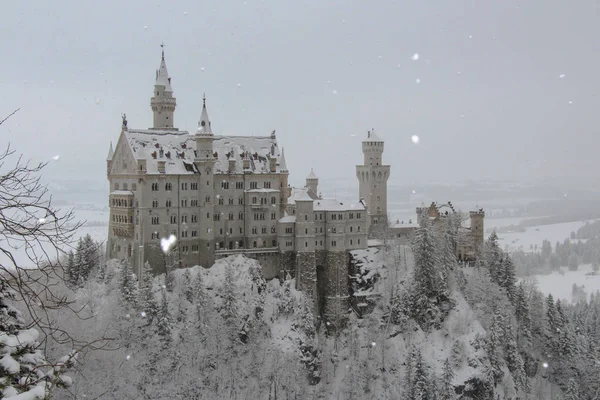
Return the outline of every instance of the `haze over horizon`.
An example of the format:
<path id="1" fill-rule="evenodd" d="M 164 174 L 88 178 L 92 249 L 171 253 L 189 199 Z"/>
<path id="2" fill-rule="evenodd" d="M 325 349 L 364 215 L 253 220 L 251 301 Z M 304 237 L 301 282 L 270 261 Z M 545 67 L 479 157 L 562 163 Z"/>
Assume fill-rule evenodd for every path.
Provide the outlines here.
<path id="1" fill-rule="evenodd" d="M 6 4 L 0 34 L 7 39 L 0 44 L 3 66 L 0 117 L 19 107 L 20 111 L 3 125 L 0 132 L 24 158 L 53 161 L 47 172 L 49 179 L 78 179 L 106 184 L 105 158 L 110 143 L 118 139 L 123 111 L 127 114 L 130 128 L 148 128 L 151 124 L 150 100 L 162 41 L 177 103 L 175 126 L 194 133 L 205 93 L 214 133 L 228 135 L 267 135 L 276 128 L 279 143 L 285 148 L 292 184 L 301 185 L 311 166 L 322 180 L 354 177 L 354 165 L 362 162 L 360 141 L 371 127 L 387 142 L 383 161 L 392 165 L 390 185 L 430 182 L 480 180 L 550 181 L 599 180 L 595 159 L 599 142 L 594 131 L 600 122 L 597 106 L 600 93 L 598 42 L 600 35 L 600 4 L 589 0 L 572 3 L 555 0 L 523 2 L 514 0 L 481 4 L 473 1 L 426 3 L 416 1 L 370 3 L 354 1 L 307 2 L 233 1 L 198 3 L 125 2 L 107 1 L 98 9 L 70 1 L 50 4 L 40 1 Z M 412 134 L 421 137 L 418 145 L 411 143 Z"/>

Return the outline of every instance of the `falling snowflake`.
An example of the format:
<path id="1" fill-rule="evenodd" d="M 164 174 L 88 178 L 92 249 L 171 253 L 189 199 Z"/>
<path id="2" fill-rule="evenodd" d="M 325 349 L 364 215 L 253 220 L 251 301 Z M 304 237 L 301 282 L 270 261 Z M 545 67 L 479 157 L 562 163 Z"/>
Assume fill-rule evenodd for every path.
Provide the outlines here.
<path id="1" fill-rule="evenodd" d="M 559 77 L 561 79 L 565 78 L 566 76 L 566 74 L 562 73 L 564 74 L 560 74 Z"/>
<path id="2" fill-rule="evenodd" d="M 414 144 L 418 144 L 420 140 L 419 136 L 415 135 L 413 135 L 412 134 L 411 139 Z"/>
<path id="3" fill-rule="evenodd" d="M 372 342 L 371 345 L 371 347 L 374 347 L 372 348 L 376 347 L 376 342 Z"/>
<path id="4" fill-rule="evenodd" d="M 460 118 L 464 118 L 464 114 L 460 114 Z"/>
<path id="5" fill-rule="evenodd" d="M 468 39 L 472 39 L 472 35 L 467 36 L 470 38 Z"/>
<path id="6" fill-rule="evenodd" d="M 185 15 L 188 15 L 188 12 L 186 11 L 185 10 L 183 14 Z"/>
<path id="7" fill-rule="evenodd" d="M 339 92 L 335 89 L 333 89 L 332 92 L 332 94 L 337 95 L 338 93 Z"/>
<path id="8" fill-rule="evenodd" d="M 412 190 L 412 194 L 416 194 L 416 190 Z"/>
<path id="9" fill-rule="evenodd" d="M 27 84 L 29 82 L 26 80 L 24 80 L 24 84 Z"/>
<path id="10" fill-rule="evenodd" d="M 354 134 L 349 135 L 352 137 L 356 137 L 358 135 Z"/>
<path id="11" fill-rule="evenodd" d="M 147 30 L 148 28 L 148 26 L 144 26 L 144 29 Z"/>
<path id="12" fill-rule="evenodd" d="M 572 105 L 573 103 L 573 101 L 571 100 L 567 102 L 569 103 L 567 104 Z"/>
<path id="13" fill-rule="evenodd" d="M 100 103 L 100 99 L 98 98 L 97 97 L 95 101 L 96 105 L 99 105 Z"/>
<path id="14" fill-rule="evenodd" d="M 545 361 L 542 365 L 543 367 L 547 369 L 549 366 L 550 365 L 546 362 Z"/>
<path id="15" fill-rule="evenodd" d="M 168 239 L 166 238 L 162 238 L 161 241 L 161 246 L 164 253 L 167 253 L 176 241 L 176 238 L 174 234 L 170 235 Z"/>
<path id="16" fill-rule="evenodd" d="M 60 157 L 60 155 L 56 155 L 51 158 L 55 161 L 58 161 Z"/>
<path id="17" fill-rule="evenodd" d="M 342 19 L 342 23 L 345 23 L 347 21 L 343 20 Z"/>
<path id="18" fill-rule="evenodd" d="M 237 86 L 239 88 L 241 88 L 241 83 L 238 83 Z"/>
<path id="19" fill-rule="evenodd" d="M 46 222 L 46 218 L 39 218 L 38 221 L 41 225 L 42 224 Z"/>
<path id="20" fill-rule="evenodd" d="M 146 317 L 146 314 L 143 310 L 140 314 L 142 318 L 143 316 L 143 318 Z"/>
<path id="21" fill-rule="evenodd" d="M 420 57 L 418 53 L 414 53 L 412 57 L 412 60 L 415 61 L 419 60 L 419 56 Z"/>
<path id="22" fill-rule="evenodd" d="M 130 318 L 130 314 L 128 314 L 130 313 L 126 314 L 126 318 Z"/>
<path id="23" fill-rule="evenodd" d="M 379 57 L 378 55 L 378 59 L 381 60 L 382 58 L 381 54 Z"/>
<path id="24" fill-rule="evenodd" d="M 462 73 L 459 71 L 458 70 L 457 75 L 460 75 Z"/>
<path id="25" fill-rule="evenodd" d="M 202 67 L 200 69 L 203 73 L 205 69 L 206 68 Z"/>
<path id="26" fill-rule="evenodd" d="M 417 83 L 415 84 L 419 84 L 421 82 L 420 78 L 416 78 L 415 82 Z"/>
<path id="27" fill-rule="evenodd" d="M 54 80 L 50 80 L 49 82 L 50 84 L 54 84 L 56 82 Z"/>
<path id="28" fill-rule="evenodd" d="M 126 358 L 126 360 L 130 360 L 131 356 L 129 355 L 127 355 Z"/>

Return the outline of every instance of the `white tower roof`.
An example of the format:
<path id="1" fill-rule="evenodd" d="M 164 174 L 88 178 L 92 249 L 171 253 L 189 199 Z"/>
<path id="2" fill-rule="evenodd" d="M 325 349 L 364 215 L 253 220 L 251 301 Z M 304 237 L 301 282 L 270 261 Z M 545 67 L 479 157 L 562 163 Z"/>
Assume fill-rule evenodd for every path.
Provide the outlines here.
<path id="1" fill-rule="evenodd" d="M 110 144 L 109 153 L 108 151 L 107 161 L 111 161 L 113 157 L 114 153 L 112 142 L 111 140 Z"/>
<path id="2" fill-rule="evenodd" d="M 198 128 L 197 133 L 202 134 L 212 135 L 211 124 L 208 115 L 206 107 L 206 98 L 204 94 L 203 96 L 203 105 L 199 122 L 198 123 Z"/>
<path id="3" fill-rule="evenodd" d="M 308 180 L 317 179 L 318 179 L 318 178 L 314 172 L 312 168 L 311 169 L 311 170 L 309 174 L 306 179 Z"/>
<path id="4" fill-rule="evenodd" d="M 279 164 L 280 168 L 280 171 L 288 171 L 285 158 L 284 152 L 284 148 L 282 147 L 281 155 Z"/>
<path id="5" fill-rule="evenodd" d="M 164 45 L 160 45 L 163 47 L 161 61 L 159 69 L 156 72 L 156 79 L 155 86 L 164 86 L 165 88 L 164 90 L 168 92 L 173 92 L 170 82 L 170 78 L 167 70 L 164 53 Z"/>
<path id="6" fill-rule="evenodd" d="M 383 142 L 383 140 L 379 138 L 376 134 L 374 129 L 373 129 L 367 132 L 367 134 L 366 139 L 365 137 L 364 141 L 377 142 Z"/>

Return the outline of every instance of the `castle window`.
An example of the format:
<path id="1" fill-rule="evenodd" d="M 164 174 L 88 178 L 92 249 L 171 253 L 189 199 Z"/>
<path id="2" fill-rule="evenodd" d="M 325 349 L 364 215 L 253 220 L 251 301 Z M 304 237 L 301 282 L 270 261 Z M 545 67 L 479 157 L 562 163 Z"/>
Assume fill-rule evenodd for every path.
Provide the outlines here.
<path id="1" fill-rule="evenodd" d="M 196 182 L 192 183 L 191 184 L 191 190 L 198 190 L 198 183 Z"/>
<path id="2" fill-rule="evenodd" d="M 308 229 L 305 229 L 305 233 L 307 236 L 308 232 Z"/>
<path id="3" fill-rule="evenodd" d="M 239 227 L 239 233 L 242 234 L 243 234 L 243 230 L 242 227 Z"/>
<path id="4" fill-rule="evenodd" d="M 352 238 L 350 241 L 350 245 L 354 244 L 353 243 Z"/>
<path id="5" fill-rule="evenodd" d="M 234 199 L 233 198 L 229 198 L 228 200 L 228 204 L 231 205 L 235 204 L 234 203 Z"/>
<path id="6" fill-rule="evenodd" d="M 182 215 L 181 218 L 181 222 L 183 223 L 187 223 L 187 215 Z"/>
<path id="7" fill-rule="evenodd" d="M 257 229 L 256 227 L 252 227 L 252 234 L 257 234 Z M 255 245 L 254 247 L 256 247 Z"/>
<path id="8" fill-rule="evenodd" d="M 320 246 L 324 245 L 323 244 L 323 242 L 321 239 L 320 241 Z"/>
<path id="9" fill-rule="evenodd" d="M 191 207 L 196 207 L 198 204 L 198 200 L 194 198 L 192 199 L 191 199 L 190 203 Z"/>
<path id="10" fill-rule="evenodd" d="M 234 214 L 233 213 L 229 213 L 229 218 L 227 219 L 232 220 L 234 219 Z"/>
<path id="11" fill-rule="evenodd" d="M 257 242 L 255 241 L 253 241 L 253 247 L 256 248 L 257 246 Z"/>
<path id="12" fill-rule="evenodd" d="M 349 213 L 349 219 L 353 219 L 354 217 L 354 213 Z"/>
<path id="13" fill-rule="evenodd" d="M 243 199 L 244 198 L 240 197 L 238 199 L 238 204 L 241 205 L 243 204 Z"/>
<path id="14" fill-rule="evenodd" d="M 188 185 L 187 182 L 182 182 L 181 185 L 181 190 L 187 190 Z"/>
<path id="15" fill-rule="evenodd" d="M 262 234 L 266 234 L 267 232 L 267 228 L 265 227 L 261 227 L 261 232 Z"/>
<path id="16" fill-rule="evenodd" d="M 157 208 L 158 206 L 158 200 L 153 200 L 152 203 L 152 208 Z"/>
<path id="17" fill-rule="evenodd" d="M 222 198 L 217 199 L 219 200 L 218 203 L 220 205 L 224 205 L 224 199 Z"/>
<path id="18" fill-rule="evenodd" d="M 333 234 L 337 233 L 337 228 L 336 227 L 332 227 L 331 229 L 331 233 L 335 233 Z"/>
<path id="19" fill-rule="evenodd" d="M 291 227 L 286 227 L 286 233 L 290 234 L 293 233 L 293 228 Z"/>
<path id="20" fill-rule="evenodd" d="M 357 219 L 360 219 L 361 217 L 361 213 L 357 213 Z"/>
<path id="21" fill-rule="evenodd" d="M 351 225 L 350 227 L 350 233 L 354 232 L 353 231 L 353 227 Z"/>
<path id="22" fill-rule="evenodd" d="M 223 233 L 223 229 L 221 227 L 220 229 L 220 235 L 224 234 Z"/>
<path id="23" fill-rule="evenodd" d="M 197 232 L 196 230 L 192 230 L 191 235 L 193 237 L 197 237 Z"/>
<path id="24" fill-rule="evenodd" d="M 181 206 L 183 207 L 187 207 L 187 199 L 182 199 L 181 202 Z"/>
<path id="25" fill-rule="evenodd" d="M 170 199 L 167 199 L 165 203 L 165 207 L 167 207 L 167 208 L 171 207 L 172 203 Z"/>
<path id="26" fill-rule="evenodd" d="M 271 226 L 271 233 L 276 233 L 276 227 L 275 226 Z"/>
<path id="27" fill-rule="evenodd" d="M 172 190 L 172 184 L 170 183 L 166 183 L 165 186 L 165 190 L 169 191 Z"/>
<path id="28" fill-rule="evenodd" d="M 222 181 L 221 184 L 222 189 L 226 189 L 225 190 L 229 189 L 229 182 L 227 181 Z"/>
<path id="29" fill-rule="evenodd" d="M 257 204 L 257 197 L 253 197 L 252 200 L 252 204 Z"/>
<path id="30" fill-rule="evenodd" d="M 271 198 L 271 204 L 276 204 L 276 198 L 277 197 L 273 196 Z"/>
<path id="31" fill-rule="evenodd" d="M 128 187 L 127 183 L 123 183 L 123 190 L 127 190 L 128 188 Z"/>
<path id="32" fill-rule="evenodd" d="M 116 183 L 114 185 L 114 190 L 119 190 L 119 185 L 120 184 Z"/>
<path id="33" fill-rule="evenodd" d="M 176 215 L 171 215 L 170 219 L 171 223 L 172 224 L 176 224 L 177 222 L 177 215 L 175 214 Z"/>
<path id="34" fill-rule="evenodd" d="M 271 220 L 275 220 L 276 218 L 276 213 L 271 213 Z"/>
<path id="35" fill-rule="evenodd" d="M 236 182 L 236 189 L 243 189 L 244 187 L 244 182 Z"/>
<path id="36" fill-rule="evenodd" d="M 275 247 L 277 247 L 277 241 L 275 240 L 272 241 L 272 246 Z"/>
<path id="37" fill-rule="evenodd" d="M 210 196 L 206 196 L 205 198 L 205 202 L 208 203 L 210 203 L 211 199 Z"/>
<path id="38" fill-rule="evenodd" d="M 305 247 L 308 247 L 308 242 L 305 242 Z"/>
<path id="39" fill-rule="evenodd" d="M 315 246 L 318 246 L 318 241 L 315 241 Z"/>
<path id="40" fill-rule="evenodd" d="M 207 215 L 207 219 L 210 218 L 210 214 L 208 212 Z"/>
<path id="41" fill-rule="evenodd" d="M 308 216 L 305 214 L 304 216 L 306 222 L 308 218 L 307 219 Z"/>
<path id="42" fill-rule="evenodd" d="M 360 232 L 360 226 L 357 226 L 357 232 Z"/>
<path id="43" fill-rule="evenodd" d="M 337 219 L 337 215 L 336 214 L 332 214 L 331 217 L 332 220 L 336 220 Z"/>
<path id="44" fill-rule="evenodd" d="M 319 215 L 319 220 L 322 220 L 323 219 L 323 215 L 321 212 Z"/>
<path id="45" fill-rule="evenodd" d="M 215 213 L 213 217 L 214 221 L 220 221 L 220 215 L 219 213 Z"/>
<path id="46" fill-rule="evenodd" d="M 332 247 L 336 247 L 337 244 L 336 241 L 332 241 L 331 244 Z"/>
<path id="47" fill-rule="evenodd" d="M 250 182 L 250 189 L 257 189 L 257 182 Z"/>
<path id="48" fill-rule="evenodd" d="M 320 233 L 323 233 L 323 227 L 320 227 Z"/>
<path id="49" fill-rule="evenodd" d="M 270 181 L 266 181 L 264 182 L 263 183 L 263 187 L 266 188 L 271 188 L 271 183 Z"/>
<path id="50" fill-rule="evenodd" d="M 343 214 L 339 214 L 338 217 L 339 220 L 343 220 Z"/>
<path id="51" fill-rule="evenodd" d="M 153 217 L 152 216 L 151 223 L 153 225 L 158 225 L 159 223 L 159 217 L 157 216 Z"/>
<path id="52" fill-rule="evenodd" d="M 244 218 L 244 214 L 241 212 L 239 212 L 238 217 L 239 220 L 243 220 Z"/>

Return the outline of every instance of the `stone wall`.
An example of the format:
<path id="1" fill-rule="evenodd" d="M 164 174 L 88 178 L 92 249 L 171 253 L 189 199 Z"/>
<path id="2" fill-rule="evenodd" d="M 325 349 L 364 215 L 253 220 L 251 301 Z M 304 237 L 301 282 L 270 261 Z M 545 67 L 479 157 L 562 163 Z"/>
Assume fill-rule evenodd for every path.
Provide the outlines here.
<path id="1" fill-rule="evenodd" d="M 297 277 L 296 276 L 296 253 L 291 251 L 287 252 L 280 253 L 280 263 L 281 273 L 280 278 L 285 279 L 288 274 L 293 278 Z"/>
<path id="2" fill-rule="evenodd" d="M 326 320 L 338 321 L 339 322 L 346 319 L 349 305 L 349 294 L 348 290 L 349 280 L 348 276 L 349 256 L 349 252 L 327 252 L 326 256 L 327 260 L 325 268 L 325 286 L 324 313 L 323 318 Z"/>
<path id="3" fill-rule="evenodd" d="M 298 274 L 297 279 L 297 289 L 302 291 L 303 293 L 314 301 L 315 313 L 316 315 L 318 300 L 318 294 L 316 289 L 317 277 L 315 258 L 315 252 L 298 252 L 296 255 L 296 261 Z"/>

